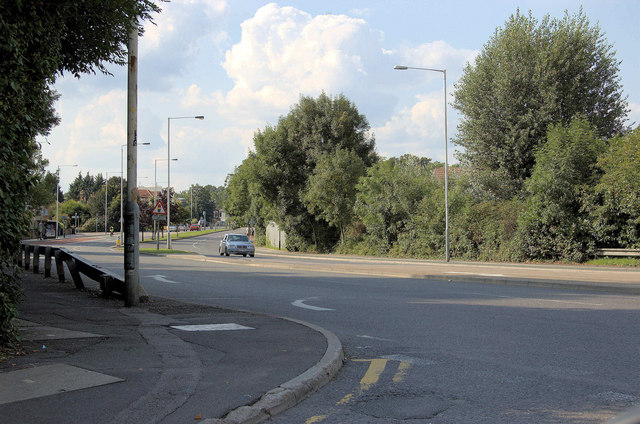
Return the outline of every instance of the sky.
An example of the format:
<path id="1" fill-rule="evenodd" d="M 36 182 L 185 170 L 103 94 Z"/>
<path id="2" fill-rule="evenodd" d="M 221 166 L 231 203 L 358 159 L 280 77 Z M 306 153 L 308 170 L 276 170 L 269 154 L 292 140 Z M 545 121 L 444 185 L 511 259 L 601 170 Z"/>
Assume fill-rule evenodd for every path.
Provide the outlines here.
<path id="1" fill-rule="evenodd" d="M 459 117 L 451 105 L 455 82 L 491 37 L 518 9 L 539 19 L 577 13 L 581 7 L 592 24 L 598 24 L 621 62 L 619 76 L 631 110 L 627 124 L 637 126 L 640 121 L 640 25 L 640 0 L 592 0 L 586 1 L 432 0 L 341 0 L 269 2 L 253 0 L 176 0 L 161 4 L 162 12 L 154 16 L 155 25 L 147 23 L 139 44 L 138 107 L 138 142 L 151 144 L 138 146 L 138 186 L 167 186 L 167 142 L 169 137 L 171 157 L 171 184 L 178 193 L 194 184 L 220 186 L 253 148 L 253 133 L 276 123 L 304 96 L 344 94 L 368 119 L 379 155 L 387 158 L 408 153 L 445 161 L 443 73 L 438 72 L 393 70 L 394 64 L 447 70 L 447 126 L 449 139 L 454 138 Z M 48 136 L 39 138 L 44 158 L 49 160 L 48 170 L 54 173 L 59 166 L 61 187 L 64 192 L 78 174 L 120 176 L 122 152 L 126 171 L 127 68 L 112 66 L 109 75 L 63 76 L 54 85 L 61 96 L 55 106 L 61 121 Z M 449 143 L 449 163 L 455 163 L 456 146 Z M 201 116 L 206 119 L 171 119 L 168 135 L 168 118 Z"/>

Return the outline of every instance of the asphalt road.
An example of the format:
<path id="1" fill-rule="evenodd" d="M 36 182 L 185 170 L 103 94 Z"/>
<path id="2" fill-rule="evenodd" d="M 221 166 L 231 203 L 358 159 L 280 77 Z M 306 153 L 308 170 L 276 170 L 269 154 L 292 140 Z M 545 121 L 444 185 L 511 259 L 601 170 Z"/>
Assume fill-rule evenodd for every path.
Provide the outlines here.
<path id="1" fill-rule="evenodd" d="M 591 291 L 464 283 L 437 280 L 381 277 L 328 272 L 331 263 L 315 259 L 316 271 L 287 270 L 285 264 L 304 260 L 296 257 L 284 258 L 257 253 L 255 258 L 232 257 L 222 260 L 217 254 L 218 234 L 173 242 L 173 247 L 210 256 L 213 262 L 186 260 L 177 255 L 166 257 L 140 256 L 141 280 L 148 293 L 194 302 L 251 310 L 301 319 L 329 329 L 341 339 L 348 360 L 336 379 L 304 402 L 272 420 L 277 423 L 599 423 L 640 402 L 640 297 Z M 122 267 L 122 256 L 105 248 L 105 242 L 95 241 L 71 247 L 83 256 L 118 272 Z M 258 263 L 274 266 L 267 268 L 248 266 Z"/>

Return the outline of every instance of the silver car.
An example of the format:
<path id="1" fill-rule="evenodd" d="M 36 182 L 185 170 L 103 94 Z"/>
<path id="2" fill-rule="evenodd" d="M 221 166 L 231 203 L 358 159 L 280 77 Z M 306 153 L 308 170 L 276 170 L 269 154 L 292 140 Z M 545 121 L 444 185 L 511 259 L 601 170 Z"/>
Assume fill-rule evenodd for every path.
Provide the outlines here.
<path id="1" fill-rule="evenodd" d="M 246 235 L 240 234 L 226 234 L 220 243 L 219 250 L 219 254 L 228 256 L 232 254 L 254 257 L 255 253 L 255 248 L 253 244 Z"/>

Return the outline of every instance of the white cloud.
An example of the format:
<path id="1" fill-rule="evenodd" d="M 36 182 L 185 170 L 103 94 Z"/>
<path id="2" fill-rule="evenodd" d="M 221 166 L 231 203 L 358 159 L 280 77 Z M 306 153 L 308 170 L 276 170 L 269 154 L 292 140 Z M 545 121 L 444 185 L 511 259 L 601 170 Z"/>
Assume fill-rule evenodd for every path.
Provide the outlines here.
<path id="1" fill-rule="evenodd" d="M 187 40 L 191 42 L 198 38 L 194 34 L 204 35 L 214 30 L 214 23 L 228 11 L 228 5 L 226 0 L 174 0 L 167 3 L 161 3 L 162 12 L 153 16 L 154 23 L 147 22 L 144 27 L 144 35 L 140 42 L 141 46 L 145 53 L 160 49 L 164 50 L 168 45 L 175 44 L 175 40 Z"/>
<path id="2" fill-rule="evenodd" d="M 224 176 L 241 163 L 252 146 L 252 137 L 255 130 L 276 122 L 303 95 L 317 96 L 323 90 L 332 96 L 343 92 L 368 119 L 374 129 L 379 152 L 390 157 L 410 152 L 442 160 L 442 104 L 440 76 L 435 73 L 414 71 L 403 73 L 393 70 L 394 64 L 460 69 L 476 52 L 459 50 L 443 42 L 426 43 L 416 46 L 384 46 L 384 35 L 361 18 L 344 15 L 312 15 L 296 8 L 267 4 L 241 23 L 241 33 L 235 44 L 227 46 L 229 34 L 224 26 L 229 7 L 225 1 L 184 0 L 160 5 L 165 9 L 156 19 L 158 27 L 149 26 L 140 43 L 139 107 L 139 139 L 153 143 L 139 152 L 139 176 L 148 176 L 141 183 L 151 185 L 153 178 L 153 158 L 166 157 L 166 124 L 168 116 L 205 115 L 205 121 L 182 121 L 171 128 L 171 153 L 180 159 L 172 168 L 172 183 L 180 191 L 192 183 L 223 184 Z M 119 68 L 115 78 L 99 76 L 64 81 L 58 110 L 63 111 L 63 122 L 48 139 L 58 146 L 54 153 L 46 155 L 53 164 L 78 163 L 93 174 L 119 169 L 119 145 L 126 143 L 126 72 Z M 450 119 L 449 129 L 456 127 Z"/>
<path id="3" fill-rule="evenodd" d="M 51 145 L 43 144 L 43 150 L 45 157 L 49 158 L 52 168 L 62 164 L 79 164 L 78 170 L 97 168 L 102 172 L 119 170 L 120 156 L 119 146 L 126 143 L 126 92 L 122 90 L 111 90 L 105 94 L 93 98 L 78 108 L 71 121 L 67 122 L 68 115 L 64 114 L 61 126 L 55 129 L 50 139 Z M 67 102 L 63 99 L 59 110 L 68 110 Z M 109 169 L 104 168 L 106 159 L 110 159 L 113 164 Z"/>
<path id="4" fill-rule="evenodd" d="M 259 9 L 253 17 L 243 22 L 241 40 L 227 52 L 223 66 L 236 85 L 226 95 L 227 106 L 235 110 L 261 110 L 267 113 L 275 109 L 283 111 L 296 102 L 300 94 L 316 95 L 324 90 L 330 93 L 340 92 L 355 85 L 367 77 L 366 55 L 372 55 L 381 39 L 381 33 L 371 30 L 365 21 L 344 15 L 320 15 L 315 17 L 292 7 L 278 7 L 274 2 Z"/>
<path id="5" fill-rule="evenodd" d="M 479 52 L 474 50 L 462 49 L 457 49 L 443 41 L 432 41 L 434 42 L 424 43 L 415 47 L 406 45 L 399 47 L 393 51 L 402 63 L 397 63 L 400 65 L 441 69 L 461 69 L 466 62 L 473 62 L 476 56 Z"/>
<path id="6" fill-rule="evenodd" d="M 444 161 L 443 147 L 444 139 L 444 110 L 442 93 L 432 93 L 428 95 L 417 95 L 415 103 L 409 107 L 402 108 L 383 125 L 374 129 L 378 143 L 379 153 L 386 157 L 399 156 L 405 153 L 410 153 Z"/>
<path id="7" fill-rule="evenodd" d="M 219 27 L 228 10 L 227 0 L 175 0 L 167 3 L 161 3 L 162 12 L 154 16 L 154 23 L 145 23 L 145 32 L 139 41 L 139 48 L 141 81 L 145 84 L 146 89 L 166 90 L 169 84 L 167 79 L 181 74 L 190 69 L 209 44 L 221 44 L 228 40 L 228 33 Z"/>
<path id="8" fill-rule="evenodd" d="M 322 91 L 332 94 L 345 93 L 371 121 L 381 155 L 391 156 L 413 153 L 444 160 L 443 143 L 443 100 L 439 84 L 424 84 L 443 78 L 436 73 L 413 71 L 402 74 L 392 69 L 394 64 L 440 68 L 462 69 L 465 62 L 472 60 L 478 52 L 456 48 L 440 40 L 415 46 L 406 45 L 386 50 L 383 45 L 384 38 L 382 32 L 371 29 L 365 20 L 344 15 L 312 15 L 292 7 L 280 7 L 273 2 L 258 9 L 254 15 L 241 24 L 241 39 L 226 52 L 222 65 L 233 82 L 233 86 L 227 92 L 217 89 L 206 94 L 200 84 L 193 84 L 182 94 L 181 107 L 194 109 L 212 108 L 235 128 L 244 128 L 248 135 L 267 124 L 272 123 L 298 101 L 300 94 L 316 96 Z M 246 136 L 233 144 L 249 147 L 251 138 Z M 401 106 L 394 112 L 394 107 L 399 101 Z M 454 129 L 456 124 L 450 122 L 449 127 Z"/>

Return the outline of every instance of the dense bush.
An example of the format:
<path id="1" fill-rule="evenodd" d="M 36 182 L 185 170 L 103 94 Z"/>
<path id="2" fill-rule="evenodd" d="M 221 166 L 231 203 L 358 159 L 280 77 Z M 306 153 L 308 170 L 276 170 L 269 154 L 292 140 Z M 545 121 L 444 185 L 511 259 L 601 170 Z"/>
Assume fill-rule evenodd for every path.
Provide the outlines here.
<path id="1" fill-rule="evenodd" d="M 598 138 L 592 126 L 584 118 L 576 118 L 566 127 L 560 124 L 551 126 L 548 132 L 547 143 L 536 153 L 536 164 L 531 177 L 526 184 L 528 196 L 523 213 L 518 220 L 517 247 L 523 257 L 534 259 L 560 259 L 572 261 L 582 261 L 595 252 L 596 242 L 588 215 L 584 211 L 583 193 L 590 190 L 600 178 L 600 172 L 596 166 L 599 155 L 605 151 L 606 145 L 604 141 Z"/>
<path id="2" fill-rule="evenodd" d="M 603 174 L 597 185 L 585 195 L 584 211 L 590 215 L 593 233 L 599 247 L 640 248 L 640 128 L 636 128 L 633 132 L 624 136 L 616 136 L 611 142 L 607 151 L 598 159 L 598 165 Z"/>

